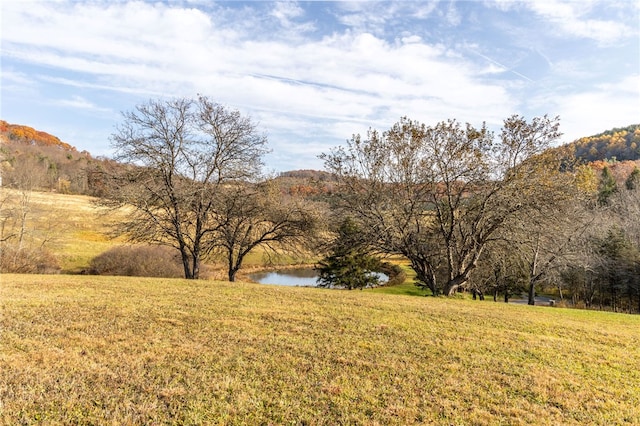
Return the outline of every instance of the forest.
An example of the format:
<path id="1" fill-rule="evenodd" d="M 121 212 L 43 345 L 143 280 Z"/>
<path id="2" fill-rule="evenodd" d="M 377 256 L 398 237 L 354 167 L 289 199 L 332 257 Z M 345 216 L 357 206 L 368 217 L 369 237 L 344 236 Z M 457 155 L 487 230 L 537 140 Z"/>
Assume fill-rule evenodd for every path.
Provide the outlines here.
<path id="1" fill-rule="evenodd" d="M 378 260 L 406 259 L 425 295 L 473 294 L 474 298 L 507 301 L 525 292 L 531 305 L 536 294 L 550 295 L 562 306 L 640 313 L 640 176 L 639 164 L 640 124 L 614 129 L 560 146 L 560 123 L 557 118 L 537 117 L 529 121 L 516 115 L 505 119 L 500 135 L 451 120 L 430 126 L 404 117 L 389 129 L 355 136 L 347 144 L 322 155 L 326 169 L 290 171 L 276 176 L 261 176 L 259 170 L 266 141 L 258 137 L 252 122 L 204 98 L 170 104 L 150 103 L 128 113 L 111 140 L 118 154 L 112 159 L 96 158 L 44 132 L 0 121 L 2 186 L 20 191 L 47 191 L 94 196 L 105 207 L 133 206 L 136 213 L 121 223 L 118 232 L 129 235 L 132 241 L 166 245 L 177 249 L 186 278 L 198 278 L 201 264 L 215 257 L 228 265 L 228 281 L 234 281 L 246 255 L 257 247 L 276 253 L 314 252 L 322 266 L 332 265 L 338 277 L 341 268 Z M 132 141 L 157 140 L 148 132 L 157 116 L 152 107 L 189 117 L 194 107 L 209 121 L 186 124 L 212 130 L 189 149 L 176 148 L 173 166 L 165 170 L 166 161 L 152 162 L 156 146 L 149 145 L 146 151 Z M 8 258 L 22 247 L 19 229 L 20 209 L 2 209 L 2 272 L 18 272 Z M 229 141 L 228 134 L 241 135 L 241 146 Z M 182 157 L 186 152 L 197 153 L 196 157 Z M 172 141 L 164 139 L 165 148 L 171 148 Z M 179 202 L 183 209 L 172 209 Z"/>

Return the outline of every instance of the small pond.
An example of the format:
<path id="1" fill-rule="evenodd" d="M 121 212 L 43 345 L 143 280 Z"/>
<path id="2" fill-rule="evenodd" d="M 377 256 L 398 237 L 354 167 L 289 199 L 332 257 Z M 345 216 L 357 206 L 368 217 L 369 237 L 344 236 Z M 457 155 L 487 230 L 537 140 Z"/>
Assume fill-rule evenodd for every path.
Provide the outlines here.
<path id="1" fill-rule="evenodd" d="M 259 272 L 250 274 L 249 278 L 253 281 L 263 284 L 272 284 L 290 286 L 302 286 L 313 287 L 317 286 L 318 273 L 314 269 L 308 268 L 299 268 L 295 269 L 286 269 L 275 271 Z M 389 279 L 385 274 L 377 273 L 380 279 L 380 283 L 385 282 Z"/>
<path id="2" fill-rule="evenodd" d="M 289 286 L 316 286 L 317 284 L 318 273 L 314 269 L 308 268 L 302 268 L 298 269 L 286 269 L 282 270 L 253 273 L 249 275 L 250 279 L 261 284 L 275 284 Z"/>

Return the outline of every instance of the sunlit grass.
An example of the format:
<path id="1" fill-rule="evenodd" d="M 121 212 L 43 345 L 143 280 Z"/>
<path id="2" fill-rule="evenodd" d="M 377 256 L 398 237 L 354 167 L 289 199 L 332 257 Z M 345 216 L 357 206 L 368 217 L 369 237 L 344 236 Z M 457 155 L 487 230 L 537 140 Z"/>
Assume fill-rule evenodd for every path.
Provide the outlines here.
<path id="1" fill-rule="evenodd" d="M 370 291 L 342 291 L 206 281 L 74 276 L 0 276 L 1 335 L 0 354 L 0 424 L 413 424 L 602 424 L 640 424 L 640 317 L 599 312 L 510 305 L 500 303 L 377 294 Z"/>
<path id="2" fill-rule="evenodd" d="M 110 231 L 110 225 L 119 219 L 118 213 L 104 214 L 102 210 L 94 205 L 91 197 L 78 195 L 70 195 L 35 191 L 28 194 L 25 243 L 32 247 L 44 247 L 53 253 L 59 261 L 63 272 L 70 273 L 76 273 L 88 268 L 92 258 L 116 245 L 123 243 L 124 239 L 112 239 L 108 236 Z M 6 209 L 18 209 L 13 216 L 20 213 L 19 202 L 22 196 L 21 192 L 2 187 L 2 197 L 9 197 L 9 201 L 2 207 Z M 20 221 L 11 220 L 7 222 L 8 229 L 4 231 L 10 234 L 12 226 L 16 230 L 20 225 Z"/>
<path id="3" fill-rule="evenodd" d="M 403 259 L 390 259 L 388 260 L 401 266 L 404 273 L 405 273 L 406 277 L 405 281 L 401 284 L 390 286 L 383 286 L 367 290 L 371 292 L 395 295 L 420 296 L 423 296 L 431 293 L 416 286 L 416 273 L 409 265 L 408 261 Z"/>
<path id="4" fill-rule="evenodd" d="M 115 239 L 110 236 L 113 230 L 112 225 L 122 218 L 122 213 L 112 211 L 108 213 L 94 204 L 93 197 L 33 191 L 27 194 L 29 198 L 26 225 L 26 242 L 33 247 L 44 247 L 53 253 L 59 261 L 63 273 L 77 273 L 88 269 L 92 259 L 102 253 L 116 246 L 128 243 L 125 235 Z M 310 264 L 317 260 L 309 255 L 296 257 L 285 254 L 275 255 L 258 247 L 245 258 L 243 265 L 248 269 L 267 265 L 276 266 L 296 264 Z M 22 193 L 15 190 L 0 187 L 0 197 L 9 196 L 9 202 L 4 205 L 4 209 L 18 208 Z M 212 269 L 220 269 L 227 263 L 221 257 L 205 260 Z M 4 233 L 9 234 L 21 225 L 17 219 L 8 222 Z"/>

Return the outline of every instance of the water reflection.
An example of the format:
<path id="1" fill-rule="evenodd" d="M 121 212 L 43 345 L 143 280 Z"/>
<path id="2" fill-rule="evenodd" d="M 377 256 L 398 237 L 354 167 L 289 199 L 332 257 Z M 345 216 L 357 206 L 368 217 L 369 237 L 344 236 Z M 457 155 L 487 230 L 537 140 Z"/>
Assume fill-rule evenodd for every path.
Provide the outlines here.
<path id="1" fill-rule="evenodd" d="M 254 273 L 249 275 L 250 279 L 261 284 L 273 284 L 289 286 L 317 286 L 317 281 L 318 275 L 316 271 L 310 268 L 301 268 L 299 269 L 290 269 L 275 271 L 262 272 Z"/>
<path id="2" fill-rule="evenodd" d="M 263 284 L 272 284 L 290 286 L 299 286 L 316 287 L 318 283 L 317 284 L 318 272 L 311 268 L 299 268 L 295 269 L 287 269 L 275 271 L 259 272 L 250 274 L 249 278 L 253 281 Z M 388 280 L 388 276 L 382 273 L 375 273 L 379 278 L 381 284 Z"/>

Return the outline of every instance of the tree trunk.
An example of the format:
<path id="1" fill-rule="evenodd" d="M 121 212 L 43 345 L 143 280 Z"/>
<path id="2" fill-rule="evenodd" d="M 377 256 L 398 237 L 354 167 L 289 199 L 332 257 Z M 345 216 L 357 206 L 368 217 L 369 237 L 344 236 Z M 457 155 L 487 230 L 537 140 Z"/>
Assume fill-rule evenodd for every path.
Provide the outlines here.
<path id="1" fill-rule="evenodd" d="M 185 247 L 180 247 L 181 258 L 186 279 L 194 279 L 194 278 L 189 259 L 189 255 L 187 252 Z"/>
<path id="2" fill-rule="evenodd" d="M 446 296 L 452 296 L 463 286 L 467 283 L 468 279 L 465 275 L 460 275 L 448 281 L 443 292 Z"/>
<path id="3" fill-rule="evenodd" d="M 21 251 L 23 247 L 24 238 L 26 233 L 26 229 L 27 217 L 29 212 L 30 202 L 30 191 L 22 190 L 21 200 L 20 205 L 21 210 L 20 217 L 20 228 L 18 242 L 18 247 L 17 252 Z"/>
<path id="4" fill-rule="evenodd" d="M 563 296 L 562 287 L 559 283 L 558 287 L 559 293 L 559 297 L 561 301 L 563 300 Z"/>
<path id="5" fill-rule="evenodd" d="M 426 284 L 428 288 L 432 291 L 432 296 L 437 296 L 438 294 L 437 282 L 435 274 L 432 267 L 430 266 L 428 262 L 423 259 L 414 257 L 415 258 L 410 258 L 412 267 L 416 273 L 416 278 L 421 282 Z"/>
<path id="6" fill-rule="evenodd" d="M 229 269 L 228 274 L 228 278 L 229 282 L 235 282 L 237 271 L 238 273 L 239 268 L 235 267 L 233 267 Z"/>
<path id="7" fill-rule="evenodd" d="M 537 269 L 538 259 L 540 247 L 540 237 L 538 234 L 536 241 L 536 246 L 535 246 L 533 259 L 531 264 L 529 284 L 528 295 L 528 305 L 535 306 L 535 283 L 537 279 Z"/>
<path id="8" fill-rule="evenodd" d="M 530 280 L 529 284 L 528 293 L 528 305 L 532 305 L 531 306 L 535 305 L 535 280 Z"/>
<path id="9" fill-rule="evenodd" d="M 450 272 L 450 278 L 443 292 L 448 296 L 453 296 L 459 289 L 464 288 L 468 281 L 471 273 L 477 266 L 478 259 L 483 250 L 482 246 L 469 256 L 472 258 L 467 262 L 466 261 L 458 267 L 456 275 Z"/>
<path id="10" fill-rule="evenodd" d="M 200 259 L 199 254 L 198 256 L 194 256 L 193 261 L 192 274 L 192 278 L 195 279 L 199 279 L 200 267 Z"/>
<path id="11" fill-rule="evenodd" d="M 228 278 L 229 282 L 235 282 L 237 273 L 241 267 L 244 257 L 249 251 L 249 250 L 244 251 L 240 249 L 238 255 L 237 253 L 237 258 L 234 259 L 234 253 L 229 251 L 228 256 Z"/>

